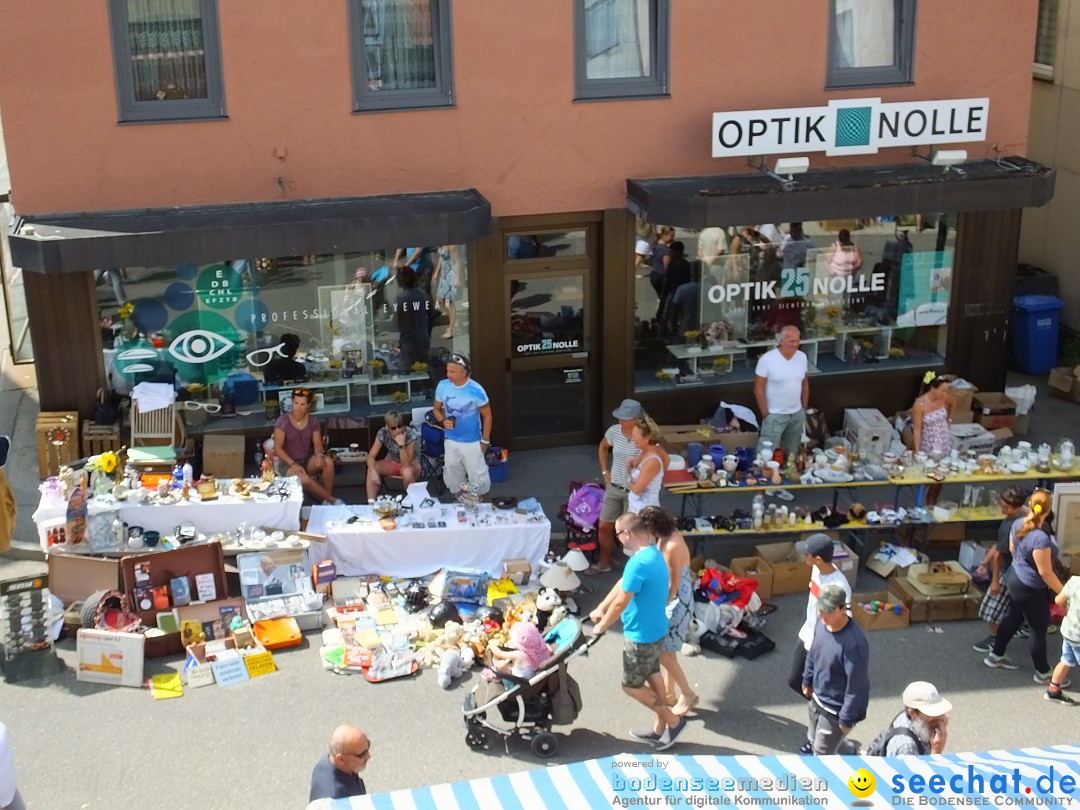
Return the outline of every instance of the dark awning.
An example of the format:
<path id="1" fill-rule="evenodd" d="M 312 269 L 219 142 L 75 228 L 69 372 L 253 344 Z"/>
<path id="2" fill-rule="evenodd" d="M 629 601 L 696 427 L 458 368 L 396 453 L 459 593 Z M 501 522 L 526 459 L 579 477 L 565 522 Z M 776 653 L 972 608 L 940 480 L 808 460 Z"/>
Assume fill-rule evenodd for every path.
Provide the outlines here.
<path id="1" fill-rule="evenodd" d="M 949 169 L 918 160 L 907 164 L 818 170 L 794 176 L 794 182 L 786 185 L 763 172 L 701 177 L 628 180 L 627 208 L 651 223 L 698 229 L 747 223 L 805 221 L 905 214 L 1015 209 L 1041 206 L 1053 198 L 1055 170 L 1017 156 L 997 160 L 971 161 Z"/>
<path id="2" fill-rule="evenodd" d="M 478 191 L 470 190 L 387 196 L 264 202 L 225 205 L 23 216 L 18 220 L 9 240 L 13 265 L 31 271 L 49 273 L 84 271 L 98 268 L 171 265 L 181 262 L 205 262 L 236 258 L 254 258 L 347 252 L 419 245 L 463 244 L 487 234 L 491 226 L 490 204 Z"/>

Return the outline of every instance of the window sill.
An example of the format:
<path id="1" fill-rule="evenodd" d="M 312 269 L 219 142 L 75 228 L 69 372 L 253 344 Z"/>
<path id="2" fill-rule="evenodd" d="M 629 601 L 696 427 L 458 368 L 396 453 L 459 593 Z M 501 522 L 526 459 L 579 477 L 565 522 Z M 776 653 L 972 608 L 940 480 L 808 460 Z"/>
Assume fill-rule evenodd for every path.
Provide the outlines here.
<path id="1" fill-rule="evenodd" d="M 449 100 L 441 100 L 437 102 L 409 102 L 404 99 L 400 105 L 374 106 L 361 108 L 354 106 L 351 112 L 355 115 L 402 112 L 409 112 L 429 110 L 450 109 L 456 108 L 456 102 Z"/>
<path id="2" fill-rule="evenodd" d="M 667 91 L 652 93 L 637 93 L 591 96 L 578 96 L 573 99 L 573 103 L 609 102 L 616 101 L 671 99 L 671 94 Z"/>
<path id="3" fill-rule="evenodd" d="M 117 120 L 119 125 L 152 125 L 225 121 L 229 120 L 229 115 L 215 115 L 213 116 L 197 116 L 177 118 L 143 118 L 121 119 Z"/>

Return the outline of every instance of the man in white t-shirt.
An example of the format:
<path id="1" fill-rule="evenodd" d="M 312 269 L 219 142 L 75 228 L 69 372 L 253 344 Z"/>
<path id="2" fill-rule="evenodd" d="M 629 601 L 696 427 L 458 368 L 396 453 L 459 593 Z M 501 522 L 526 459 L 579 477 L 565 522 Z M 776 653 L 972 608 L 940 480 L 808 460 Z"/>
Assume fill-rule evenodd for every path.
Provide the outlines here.
<path id="1" fill-rule="evenodd" d="M 797 326 L 784 326 L 778 336 L 778 346 L 762 355 L 758 361 L 755 372 L 754 395 L 763 418 L 759 438 L 759 451 L 766 440 L 776 449 L 783 448 L 786 462 L 792 462 L 800 445 L 805 424 L 805 410 L 808 404 L 809 393 L 807 356 L 799 350 L 801 336 Z"/>
<path id="2" fill-rule="evenodd" d="M 821 623 L 818 611 L 818 598 L 822 588 L 828 585 L 837 585 L 845 592 L 849 604 L 852 596 L 851 587 L 845 575 L 833 564 L 834 540 L 824 533 L 817 533 L 796 544 L 796 550 L 802 555 L 811 569 L 806 617 L 798 635 L 798 640 L 787 685 L 802 696 L 802 681 L 806 658 L 814 638 L 815 632 Z M 803 754 L 811 753 L 809 739 L 799 751 Z"/>
<path id="3" fill-rule="evenodd" d="M 625 399 L 611 414 L 619 422 L 608 427 L 598 447 L 599 462 L 605 488 L 602 510 L 598 524 L 599 556 L 595 563 L 583 572 L 588 575 L 602 574 L 611 570 L 614 561 L 615 541 L 615 519 L 628 511 L 629 481 L 628 460 L 638 455 L 640 451 L 631 438 L 632 429 L 645 412 L 641 404 L 634 399 Z"/>

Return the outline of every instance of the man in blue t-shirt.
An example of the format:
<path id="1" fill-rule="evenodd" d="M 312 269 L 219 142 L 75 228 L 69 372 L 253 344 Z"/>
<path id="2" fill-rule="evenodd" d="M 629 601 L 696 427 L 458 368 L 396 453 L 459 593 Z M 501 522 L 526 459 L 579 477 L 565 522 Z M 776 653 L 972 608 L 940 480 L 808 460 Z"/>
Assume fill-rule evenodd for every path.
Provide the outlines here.
<path id="1" fill-rule="evenodd" d="M 445 432 L 444 455 L 444 482 L 452 494 L 459 492 L 464 484 L 474 487 L 479 495 L 489 492 L 491 482 L 485 454 L 491 442 L 492 413 L 488 397 L 482 386 L 470 378 L 470 366 L 467 358 L 459 354 L 451 354 L 446 369 L 447 378 L 439 382 L 436 388 L 433 411 L 435 419 L 441 422 Z"/>
<path id="2" fill-rule="evenodd" d="M 659 657 L 663 641 L 668 631 L 669 622 L 665 609 L 668 600 L 669 574 L 667 563 L 652 537 L 636 515 L 627 513 L 616 520 L 616 536 L 632 556 L 626 564 L 622 577 L 605 598 L 590 614 L 590 619 L 595 622 L 594 634 L 602 634 L 622 616 L 624 640 L 622 687 L 624 691 L 654 713 L 653 728 L 629 732 L 637 739 L 652 743 L 657 750 L 665 750 L 671 747 L 685 727 L 687 718 L 674 716 L 664 701 L 665 690 L 660 672 Z"/>

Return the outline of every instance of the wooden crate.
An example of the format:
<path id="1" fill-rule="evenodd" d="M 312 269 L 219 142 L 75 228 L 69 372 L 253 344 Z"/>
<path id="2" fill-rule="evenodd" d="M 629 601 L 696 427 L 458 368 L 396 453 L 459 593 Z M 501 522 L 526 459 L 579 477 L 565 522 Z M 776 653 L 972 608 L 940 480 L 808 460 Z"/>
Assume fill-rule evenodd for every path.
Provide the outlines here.
<path id="1" fill-rule="evenodd" d="M 77 460 L 79 456 L 79 420 L 77 412 L 40 412 L 36 418 L 35 429 L 39 469 L 39 476 L 44 479 L 49 476 L 57 475 L 61 465 Z"/>
<path id="2" fill-rule="evenodd" d="M 98 425 L 86 420 L 82 425 L 81 443 L 83 457 L 88 457 L 108 451 L 119 451 L 122 446 L 119 425 Z"/>

